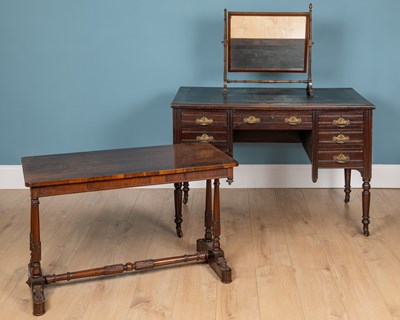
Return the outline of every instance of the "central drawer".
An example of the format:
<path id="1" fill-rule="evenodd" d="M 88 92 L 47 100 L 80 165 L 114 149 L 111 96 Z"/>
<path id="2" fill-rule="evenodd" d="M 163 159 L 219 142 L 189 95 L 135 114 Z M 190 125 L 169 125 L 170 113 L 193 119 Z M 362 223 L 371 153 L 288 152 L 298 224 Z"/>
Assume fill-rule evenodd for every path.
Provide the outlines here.
<path id="1" fill-rule="evenodd" d="M 281 130 L 312 130 L 312 111 L 279 112 L 252 110 L 235 110 L 233 114 L 233 129 L 240 130 Z"/>

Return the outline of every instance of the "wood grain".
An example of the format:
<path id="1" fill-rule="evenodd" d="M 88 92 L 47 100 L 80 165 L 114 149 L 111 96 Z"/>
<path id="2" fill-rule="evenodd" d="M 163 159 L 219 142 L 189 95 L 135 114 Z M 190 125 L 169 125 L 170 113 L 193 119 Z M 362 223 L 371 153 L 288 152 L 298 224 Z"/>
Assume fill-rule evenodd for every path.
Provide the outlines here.
<path id="1" fill-rule="evenodd" d="M 208 266 L 188 265 L 94 280 L 47 286 L 45 294 L 49 299 L 48 312 L 39 319 L 212 319 L 350 319 L 400 319 L 400 284 L 398 277 L 400 270 L 400 218 L 398 214 L 400 203 L 400 189 L 372 190 L 371 212 L 375 218 L 371 225 L 371 237 L 365 238 L 360 232 L 360 218 L 361 198 L 359 189 L 353 190 L 349 204 L 343 204 L 343 190 L 311 189 L 223 189 L 221 193 L 222 244 L 228 261 L 234 272 L 232 284 L 222 284 Z M 127 189 L 41 199 L 41 213 L 43 253 L 42 266 L 45 272 L 62 272 L 67 267 L 78 268 L 118 262 L 193 251 L 194 240 L 204 235 L 204 189 L 192 189 L 191 200 L 183 209 L 183 238 L 178 239 L 175 234 L 173 200 L 173 189 Z M 30 290 L 26 285 L 26 262 L 29 255 L 27 233 L 29 222 L 29 195 L 27 190 L 0 190 L 0 251 L 8 262 L 0 264 L 0 311 L 3 319 L 32 319 Z"/>

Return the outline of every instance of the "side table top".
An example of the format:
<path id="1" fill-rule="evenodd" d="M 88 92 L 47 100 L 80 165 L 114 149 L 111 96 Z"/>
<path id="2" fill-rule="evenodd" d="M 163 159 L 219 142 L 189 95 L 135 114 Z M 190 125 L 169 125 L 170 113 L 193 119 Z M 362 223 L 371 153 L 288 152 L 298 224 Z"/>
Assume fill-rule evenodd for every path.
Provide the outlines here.
<path id="1" fill-rule="evenodd" d="M 182 144 L 109 150 L 48 155 L 25 157 L 21 158 L 26 187 L 41 187 L 45 186 L 109 180 L 166 175 L 170 174 L 229 168 L 237 166 L 238 162 L 208 143 L 195 143 L 191 144 Z"/>

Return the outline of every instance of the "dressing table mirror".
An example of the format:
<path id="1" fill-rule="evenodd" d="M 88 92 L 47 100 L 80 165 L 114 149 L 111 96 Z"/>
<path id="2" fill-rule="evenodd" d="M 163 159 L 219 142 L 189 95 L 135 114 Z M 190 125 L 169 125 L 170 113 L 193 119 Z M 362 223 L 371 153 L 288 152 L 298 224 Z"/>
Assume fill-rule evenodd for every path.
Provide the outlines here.
<path id="1" fill-rule="evenodd" d="M 312 13 L 312 4 L 309 4 L 309 12 L 228 12 L 225 8 L 224 17 L 224 91 L 226 92 L 229 83 L 303 83 L 307 85 L 307 94 L 312 95 L 311 55 L 312 41 L 311 19 Z M 228 72 L 267 73 L 307 73 L 306 79 L 253 79 L 228 79 Z"/>

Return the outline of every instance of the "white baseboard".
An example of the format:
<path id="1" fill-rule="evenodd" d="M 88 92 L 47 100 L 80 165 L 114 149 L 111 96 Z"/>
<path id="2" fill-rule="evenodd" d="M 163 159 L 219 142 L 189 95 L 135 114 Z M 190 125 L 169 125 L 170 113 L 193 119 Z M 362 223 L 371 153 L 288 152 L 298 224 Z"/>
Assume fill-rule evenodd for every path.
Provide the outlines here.
<path id="1" fill-rule="evenodd" d="M 21 189 L 25 188 L 23 174 L 21 165 L 0 165 L 0 189 Z"/>
<path id="2" fill-rule="evenodd" d="M 276 165 L 262 164 L 260 165 L 241 165 L 234 169 L 234 183 L 229 187 L 234 188 L 342 188 L 344 184 L 344 175 L 343 170 L 337 169 L 320 169 L 318 183 L 312 183 L 311 176 L 311 165 Z M 381 165 L 377 164 L 373 166 L 371 185 L 374 188 L 400 188 L 400 165 Z M 25 188 L 21 165 L 4 165 L 0 167 L 0 189 L 21 189 Z M 358 171 L 353 170 L 351 187 L 356 188 L 361 187 L 362 181 Z M 202 188 L 206 186 L 203 181 L 189 183 L 191 188 Z M 229 185 L 223 180 L 220 186 L 225 187 Z M 163 185 L 159 186 L 152 186 L 152 188 L 157 187 L 171 187 L 171 185 Z"/>

